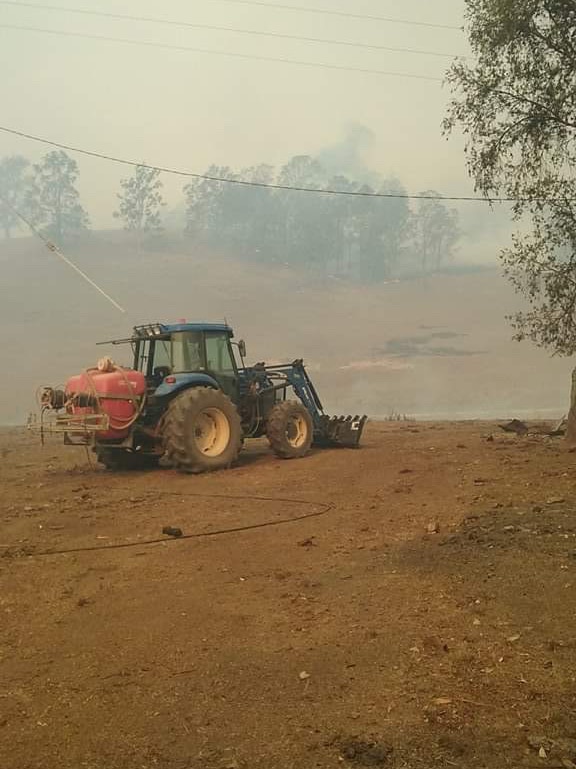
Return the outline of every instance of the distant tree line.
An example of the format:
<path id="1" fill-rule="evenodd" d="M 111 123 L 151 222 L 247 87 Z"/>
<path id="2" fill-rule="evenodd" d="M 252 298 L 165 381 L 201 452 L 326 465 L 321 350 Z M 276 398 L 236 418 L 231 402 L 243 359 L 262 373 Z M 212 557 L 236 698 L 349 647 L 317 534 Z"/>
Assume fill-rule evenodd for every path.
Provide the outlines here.
<path id="1" fill-rule="evenodd" d="M 184 188 L 186 199 L 186 232 L 194 239 L 247 258 L 297 265 L 364 281 L 378 281 L 406 273 L 420 274 L 434 272 L 452 259 L 459 236 L 457 213 L 438 200 L 429 198 L 438 194 L 433 191 L 423 192 L 413 209 L 406 198 L 384 198 L 306 193 L 196 179 Z M 397 179 L 385 179 L 377 186 L 358 183 L 342 175 L 329 176 L 318 161 L 308 156 L 296 156 L 278 171 L 267 165 L 259 165 L 237 173 L 227 167 L 210 166 L 205 176 L 277 185 L 363 193 L 408 194 Z"/>
<path id="2" fill-rule="evenodd" d="M 198 178 L 185 186 L 185 234 L 195 242 L 245 259 L 285 264 L 365 282 L 380 281 L 404 274 L 422 275 L 436 271 L 452 259 L 459 237 L 458 216 L 432 191 L 425 191 L 412 207 L 406 198 L 320 194 L 228 183 Z M 76 185 L 79 174 L 76 162 L 61 150 L 48 152 L 38 164 L 32 165 L 20 155 L 0 159 L 0 224 L 7 239 L 20 223 L 13 210 L 18 210 L 34 225 L 60 245 L 78 236 L 89 227 L 88 215 L 82 206 Z M 278 170 L 268 165 L 259 165 L 237 172 L 230 168 L 211 166 L 205 176 L 266 184 L 346 192 L 406 195 L 406 190 L 397 179 L 385 179 L 374 185 L 359 183 L 345 176 L 329 174 L 319 161 L 309 156 L 296 156 Z M 162 234 L 162 185 L 159 172 L 138 165 L 131 176 L 122 180 L 117 209 L 113 214 L 134 237 L 139 248 L 148 238 Z"/>

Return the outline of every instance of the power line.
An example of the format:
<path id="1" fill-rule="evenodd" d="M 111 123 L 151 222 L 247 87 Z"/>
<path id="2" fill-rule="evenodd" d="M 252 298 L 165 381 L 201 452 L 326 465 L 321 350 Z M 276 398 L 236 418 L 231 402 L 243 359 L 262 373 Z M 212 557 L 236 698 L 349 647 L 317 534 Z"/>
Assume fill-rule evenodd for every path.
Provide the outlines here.
<path id="1" fill-rule="evenodd" d="M 154 165 L 142 163 L 88 150 L 57 142 L 0 125 L 0 131 L 9 134 L 68 151 L 133 167 L 140 167 L 164 173 L 185 177 L 249 187 L 320 194 L 368 198 L 431 200 L 476 202 L 514 202 L 521 201 L 528 202 L 528 200 L 513 197 L 489 198 L 466 196 L 451 196 L 420 194 L 373 192 L 363 191 L 348 191 L 294 186 L 270 183 L 249 181 L 238 179 L 214 176 Z M 529 199 L 533 201 L 548 199 Z"/>
<path id="2" fill-rule="evenodd" d="M 424 75 L 364 68 L 359 68 L 300 60 L 266 56 L 192 47 L 138 40 L 57 30 L 19 25 L 0 24 L 0 28 L 21 31 L 33 32 L 68 37 L 86 39 L 162 49 L 224 56 L 243 59 L 288 64 L 333 70 L 385 76 L 399 77 L 437 82 L 443 82 L 442 78 Z"/>
<path id="3" fill-rule="evenodd" d="M 108 294 L 74 263 L 64 255 L 57 245 L 44 236 L 27 217 L 15 208 L 4 196 L 0 194 L 0 202 L 8 208 L 11 212 L 28 226 L 32 233 L 38 237 L 50 251 L 60 258 L 63 262 L 73 269 L 80 277 L 90 285 L 98 292 L 118 310 L 125 314 L 125 309 Z"/>
<path id="4" fill-rule="evenodd" d="M 313 43 L 336 45 L 370 50 L 425 55 L 452 59 L 456 57 L 463 58 L 469 58 L 462 54 L 453 54 L 424 50 L 371 44 L 359 42 L 301 36 L 274 32 L 206 24 L 154 17 L 130 15 L 88 10 L 61 6 L 47 5 L 9 0 L 0 0 L 0 5 L 37 9 L 119 20 L 161 24 L 175 27 L 227 32 L 289 40 Z"/>
<path id="5" fill-rule="evenodd" d="M 340 17 L 399 24 L 432 28 L 439 29 L 462 31 L 462 26 L 448 25 L 429 22 L 415 21 L 403 19 L 361 14 L 310 7 L 289 5 L 285 4 L 272 4 L 258 0 L 219 0 L 223 2 L 262 7 L 269 9 L 277 9 L 310 13 L 314 14 L 329 15 Z"/>
<path id="6" fill-rule="evenodd" d="M 268 9 L 294 11 L 314 14 L 329 15 L 340 17 L 412 26 L 417 26 L 426 28 L 463 31 L 463 26 L 447 25 L 430 22 L 416 21 L 399 18 L 354 13 L 309 7 L 277 4 L 272 4 L 255 0 L 219 0 L 223 2 L 256 6 Z M 48 10 L 65 10 L 57 6 L 47 6 L 11 0 L 6 0 L 0 4 L 16 6 L 40 8 Z M 77 13 L 91 13 L 88 11 L 83 11 L 75 9 L 65 9 Z"/>

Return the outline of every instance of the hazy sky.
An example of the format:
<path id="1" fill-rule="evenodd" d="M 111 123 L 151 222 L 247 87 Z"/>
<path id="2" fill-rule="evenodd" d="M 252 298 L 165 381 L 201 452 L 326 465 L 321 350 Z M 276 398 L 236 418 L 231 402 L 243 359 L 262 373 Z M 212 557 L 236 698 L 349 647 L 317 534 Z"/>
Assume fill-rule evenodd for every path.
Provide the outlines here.
<path id="1" fill-rule="evenodd" d="M 449 194 L 471 193 L 460 141 L 442 139 L 440 127 L 449 93 L 440 82 L 227 57 L 222 55 L 167 50 L 0 28 L 2 124 L 59 141 L 141 161 L 203 172 L 210 163 L 240 167 L 262 162 L 280 164 L 293 154 L 313 154 L 339 141 L 350 123 L 362 124 L 373 131 L 375 140 L 367 160 L 379 173 L 398 175 L 412 192 L 433 188 Z M 460 31 L 354 19 L 282 9 L 272 0 L 263 8 L 218 0 L 121 0 L 61 0 L 66 7 L 164 18 L 190 22 L 457 54 L 467 54 L 466 36 Z M 132 21 L 124 21 L 0 4 L 0 25 L 22 25 L 272 57 L 289 58 L 362 69 L 373 69 L 442 77 L 450 60 L 434 56 L 387 52 Z M 464 0 L 318 0 L 284 0 L 288 4 L 452 25 L 462 25 Z M 80 165 L 82 198 L 96 226 L 109 223 L 118 181 L 127 171 L 108 163 L 76 157 Z M 0 133 L 0 156 L 18 152 L 35 159 L 47 149 Z M 170 204 L 178 202 L 181 179 L 164 179 Z"/>

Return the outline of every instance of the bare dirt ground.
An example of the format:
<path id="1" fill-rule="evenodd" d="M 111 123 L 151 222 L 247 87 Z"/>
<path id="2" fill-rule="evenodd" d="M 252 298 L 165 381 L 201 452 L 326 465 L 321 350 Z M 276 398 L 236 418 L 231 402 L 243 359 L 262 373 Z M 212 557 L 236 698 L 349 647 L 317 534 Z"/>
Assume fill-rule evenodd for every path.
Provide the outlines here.
<path id="1" fill-rule="evenodd" d="M 202 477 L 183 477 L 169 470 L 119 475 L 88 466 L 82 449 L 65 449 L 55 442 L 42 449 L 19 429 L 0 432 L 2 496 L 0 504 L 0 751 L 2 769 L 298 769 L 339 767 L 573 767 L 576 763 L 576 490 L 573 455 L 558 438 L 510 436 L 489 423 L 406 423 L 370 424 L 361 451 L 323 450 L 297 462 L 279 461 L 260 443 L 246 451 L 238 468 Z M 328 512 L 301 521 L 179 541 L 162 535 L 164 525 L 180 527 L 185 535 L 283 520 L 323 511 L 323 503 L 333 506 Z M 50 556 L 42 552 L 95 547 L 104 548 Z"/>

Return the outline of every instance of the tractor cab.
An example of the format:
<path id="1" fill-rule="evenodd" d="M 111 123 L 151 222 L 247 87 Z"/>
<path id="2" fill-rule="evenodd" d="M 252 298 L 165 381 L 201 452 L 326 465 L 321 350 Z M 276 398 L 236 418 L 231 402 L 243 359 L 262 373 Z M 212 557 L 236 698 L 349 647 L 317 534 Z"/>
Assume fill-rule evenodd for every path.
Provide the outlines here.
<path id="1" fill-rule="evenodd" d="M 113 344 L 131 343 L 134 355 L 133 369 L 144 374 L 150 392 L 163 395 L 174 389 L 192 384 L 191 377 L 206 385 L 210 379 L 236 403 L 239 396 L 239 368 L 243 368 L 242 360 L 245 353 L 245 347 L 242 341 L 235 345 L 239 349 L 241 361 L 239 365 L 234 354 L 232 329 L 226 324 L 181 323 L 177 324 L 152 324 L 134 327 L 134 333 L 130 339 L 114 340 Z"/>

